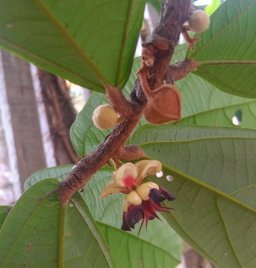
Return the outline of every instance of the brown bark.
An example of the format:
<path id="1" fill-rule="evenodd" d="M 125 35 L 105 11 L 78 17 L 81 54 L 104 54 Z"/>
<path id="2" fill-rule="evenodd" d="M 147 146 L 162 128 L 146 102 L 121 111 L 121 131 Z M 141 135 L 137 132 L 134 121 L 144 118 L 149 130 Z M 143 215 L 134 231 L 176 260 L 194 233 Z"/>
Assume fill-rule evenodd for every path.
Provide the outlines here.
<path id="1" fill-rule="evenodd" d="M 66 85 L 65 81 L 59 78 L 54 75 L 42 70 L 38 69 L 38 74 L 40 82 L 42 93 L 44 103 L 50 128 L 50 131 L 53 142 L 56 161 L 58 165 L 78 162 L 78 158 L 73 149 L 70 139 L 69 134 L 69 130 L 72 124 L 75 119 L 76 113 L 71 102 L 69 95 L 69 90 Z"/>

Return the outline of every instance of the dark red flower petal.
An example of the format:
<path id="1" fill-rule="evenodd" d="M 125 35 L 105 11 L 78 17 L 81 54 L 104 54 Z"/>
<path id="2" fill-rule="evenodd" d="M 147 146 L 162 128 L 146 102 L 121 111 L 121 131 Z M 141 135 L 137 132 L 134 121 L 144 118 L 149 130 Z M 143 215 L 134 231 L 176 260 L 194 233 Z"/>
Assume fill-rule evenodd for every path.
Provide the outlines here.
<path id="1" fill-rule="evenodd" d="M 175 200 L 175 197 L 173 195 L 163 188 L 160 187 L 159 189 L 154 188 L 150 190 L 149 196 L 151 200 L 155 201 L 153 202 L 159 203 L 167 199 L 167 200 L 171 201 Z"/>
<path id="2" fill-rule="evenodd" d="M 125 212 L 123 212 L 123 221 L 121 229 L 127 231 L 131 231 L 131 229 L 133 229 L 136 223 L 140 221 L 144 216 L 144 211 L 141 205 L 131 205 L 127 208 L 129 209 Z"/>
<path id="3" fill-rule="evenodd" d="M 144 223 L 147 226 L 148 221 L 157 218 L 159 219 L 157 212 L 165 212 L 169 211 L 170 208 L 164 206 L 159 202 L 161 202 L 167 199 L 167 200 L 171 201 L 175 199 L 175 197 L 163 188 L 158 189 L 151 189 L 149 195 L 150 199 L 145 201 L 144 199 L 140 205 L 129 205 L 127 212 L 123 212 L 123 217 L 122 230 L 129 231 L 130 231 L 134 228 L 135 224 L 142 220 L 141 227 Z"/>

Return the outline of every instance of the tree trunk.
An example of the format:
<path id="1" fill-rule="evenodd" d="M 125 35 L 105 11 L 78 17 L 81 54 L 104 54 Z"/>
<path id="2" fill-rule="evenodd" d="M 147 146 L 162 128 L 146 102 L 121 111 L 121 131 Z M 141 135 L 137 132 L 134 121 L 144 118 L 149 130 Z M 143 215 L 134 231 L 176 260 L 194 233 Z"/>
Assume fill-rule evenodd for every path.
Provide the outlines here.
<path id="1" fill-rule="evenodd" d="M 75 163 L 79 160 L 72 147 L 69 135 L 69 130 L 72 124 L 75 119 L 76 113 L 70 100 L 69 91 L 64 80 L 59 78 L 54 75 L 42 70 L 38 69 L 38 74 L 42 92 L 43 99 L 45 106 L 50 129 L 51 137 L 52 137 L 56 161 L 58 165 L 62 165 L 70 163 Z"/>
<path id="2" fill-rule="evenodd" d="M 1 104 L 2 112 L 4 115 L 3 120 L 5 120 L 4 125 L 5 127 L 6 139 L 12 140 L 8 149 L 9 153 L 9 161 L 14 168 L 16 167 L 16 175 L 18 172 L 18 175 L 22 186 L 23 185 L 27 177 L 36 171 L 45 167 L 45 162 L 43 146 L 41 136 L 41 132 L 38 119 L 38 114 L 29 64 L 24 61 L 4 52 L 0 52 L 0 56 L 2 71 L 2 78 L 3 82 L 1 96 Z M 11 173 L 15 173 L 13 169 Z M 17 184 L 17 180 L 13 184 Z"/>

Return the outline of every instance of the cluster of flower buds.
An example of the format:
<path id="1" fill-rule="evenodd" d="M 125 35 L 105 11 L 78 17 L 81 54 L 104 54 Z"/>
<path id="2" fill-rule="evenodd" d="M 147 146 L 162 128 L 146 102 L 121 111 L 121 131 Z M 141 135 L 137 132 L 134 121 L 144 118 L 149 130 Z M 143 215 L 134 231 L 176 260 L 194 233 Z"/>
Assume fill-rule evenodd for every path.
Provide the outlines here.
<path id="1" fill-rule="evenodd" d="M 134 228 L 135 224 L 142 220 L 142 224 L 159 217 L 156 212 L 168 211 L 169 208 L 165 207 L 161 204 L 162 201 L 167 200 L 171 201 L 175 199 L 175 197 L 157 184 L 153 182 L 148 182 L 142 183 L 142 181 L 145 177 L 154 175 L 162 170 L 162 166 L 160 162 L 156 160 L 142 160 L 134 164 L 129 162 L 124 164 L 113 173 L 111 181 L 107 184 L 100 197 L 105 197 L 113 193 L 122 193 L 126 194 L 123 209 L 123 219 L 122 230 L 129 231 Z"/>

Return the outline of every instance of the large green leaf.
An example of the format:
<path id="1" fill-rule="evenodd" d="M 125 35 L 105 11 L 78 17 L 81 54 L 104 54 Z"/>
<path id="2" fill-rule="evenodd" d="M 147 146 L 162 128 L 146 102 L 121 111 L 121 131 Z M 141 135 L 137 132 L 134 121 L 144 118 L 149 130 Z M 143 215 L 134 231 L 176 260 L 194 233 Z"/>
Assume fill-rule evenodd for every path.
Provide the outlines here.
<path id="1" fill-rule="evenodd" d="M 256 97 L 256 92 L 255 88 L 256 82 L 256 41 L 255 37 L 256 31 L 255 24 L 256 2 L 253 0 L 226 0 L 212 16 L 209 30 L 201 35 L 201 40 L 196 46 L 195 50 L 188 55 L 197 60 L 201 65 L 195 73 L 200 76 L 206 79 L 213 84 L 224 91 L 237 95 L 254 98 Z"/>
<path id="2" fill-rule="evenodd" d="M 8 206 L 0 206 L 0 229 L 10 209 L 10 207 Z"/>
<path id="3" fill-rule="evenodd" d="M 122 87 L 128 78 L 131 67 L 138 36 L 143 16 L 145 0 L 97 0 L 93 1 L 87 0 L 64 0 L 60 1 L 54 0 L 11 0 L 7 2 L 4 0 L 0 0 L 0 46 L 20 56 L 42 68 L 68 79 L 73 82 L 92 89 L 102 91 L 104 84 L 110 84 Z"/>
<path id="4" fill-rule="evenodd" d="M 256 266 L 256 203 L 255 199 L 256 189 L 256 180 L 255 176 L 256 168 L 256 131 L 222 128 L 177 127 L 163 126 L 157 128 L 152 126 L 144 126 L 138 134 L 139 140 L 146 154 L 151 158 L 160 160 L 167 169 L 167 173 L 175 178 L 172 183 L 162 179 L 162 184 L 176 195 L 177 199 L 173 204 L 175 210 L 166 217 L 170 224 L 189 242 L 203 254 L 207 256 L 221 267 L 229 267 L 252 268 Z"/>
<path id="5" fill-rule="evenodd" d="M 56 180 L 51 179 L 42 181 L 27 190 L 8 214 L 0 230 L 0 267 L 31 267 L 35 268 L 52 267 L 88 267 L 87 263 L 95 267 L 111 267 L 110 258 L 106 248 L 83 200 L 78 194 L 73 199 L 69 206 L 65 208 L 60 205 L 59 197 L 56 190 L 58 183 Z"/>
<path id="6" fill-rule="evenodd" d="M 205 9 L 205 11 L 206 11 L 208 15 L 212 15 L 220 5 L 221 4 L 221 0 L 213 0 L 210 2 L 212 3 L 208 5 Z"/>

